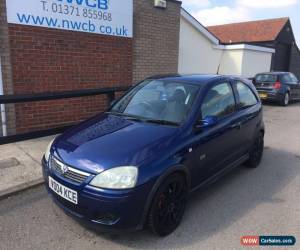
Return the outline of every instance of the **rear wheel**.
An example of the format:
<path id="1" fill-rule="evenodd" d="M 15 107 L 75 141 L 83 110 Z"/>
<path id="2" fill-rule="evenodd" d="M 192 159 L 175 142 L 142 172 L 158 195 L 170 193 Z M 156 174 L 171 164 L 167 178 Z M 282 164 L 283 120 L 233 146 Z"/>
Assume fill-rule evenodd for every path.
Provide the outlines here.
<path id="1" fill-rule="evenodd" d="M 256 139 L 249 153 L 249 158 L 245 165 L 250 168 L 257 168 L 259 165 L 261 161 L 263 155 L 264 145 L 264 134 L 262 133 L 260 133 L 258 137 Z"/>
<path id="2" fill-rule="evenodd" d="M 290 94 L 287 92 L 286 92 L 282 100 L 281 101 L 281 105 L 284 106 L 288 106 L 290 102 Z"/>
<path id="3" fill-rule="evenodd" d="M 149 212 L 148 221 L 149 226 L 152 232 L 162 237 L 171 234 L 179 225 L 182 219 L 185 210 L 187 199 L 187 184 L 185 178 L 181 174 L 177 173 L 167 178 L 160 187 L 157 192 L 155 196 Z"/>

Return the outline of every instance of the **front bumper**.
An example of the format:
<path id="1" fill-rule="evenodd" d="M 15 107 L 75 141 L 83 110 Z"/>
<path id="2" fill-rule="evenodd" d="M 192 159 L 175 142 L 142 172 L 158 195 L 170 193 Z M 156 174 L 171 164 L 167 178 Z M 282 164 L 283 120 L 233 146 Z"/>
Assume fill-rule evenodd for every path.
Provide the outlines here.
<path id="1" fill-rule="evenodd" d="M 46 161 L 43 158 L 42 162 L 43 174 L 45 181 L 46 188 L 56 203 L 66 212 L 70 215 L 78 219 L 98 227 L 109 230 L 135 230 L 142 229 L 143 225 L 147 199 L 154 183 L 150 182 L 132 190 L 120 191 L 108 190 L 104 190 L 93 187 L 85 183 L 78 185 L 64 178 L 48 168 Z M 59 196 L 50 189 L 48 183 L 49 175 L 58 182 L 71 189 L 78 192 L 78 206 L 72 203 Z"/>

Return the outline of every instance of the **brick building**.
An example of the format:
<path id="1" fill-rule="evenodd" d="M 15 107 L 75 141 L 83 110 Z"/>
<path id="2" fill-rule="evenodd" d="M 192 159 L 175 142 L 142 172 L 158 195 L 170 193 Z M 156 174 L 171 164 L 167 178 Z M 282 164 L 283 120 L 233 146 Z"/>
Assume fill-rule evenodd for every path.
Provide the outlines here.
<path id="1" fill-rule="evenodd" d="M 151 75 L 177 73 L 231 74 L 251 77 L 260 71 L 279 70 L 289 70 L 300 76 L 300 53 L 295 41 L 291 25 L 288 18 L 224 25 L 206 28 L 181 7 L 181 1 L 167 0 L 167 8 L 156 7 L 153 0 L 78 0 L 0 0 L 0 63 L 2 75 L 0 85 L 4 90 L 4 94 L 25 94 L 80 90 L 119 86 L 128 86 Z M 105 110 L 107 106 L 107 96 L 93 96 L 78 98 L 15 104 L 1 105 L 0 136 L 2 127 L 1 121 L 6 119 L 6 129 L 9 135 L 19 134 L 75 124 Z M 123 24 L 123 29 L 112 29 L 114 23 Z M 102 26 L 109 22 L 111 26 Z"/>
<path id="2" fill-rule="evenodd" d="M 170 0 L 166 9 L 155 8 L 152 0 L 133 0 L 133 38 L 115 36 L 33 26 L 10 23 L 7 20 L 7 8 L 5 0 L 0 0 L 0 54 L 3 77 L 4 94 L 22 94 L 87 89 L 125 85 L 129 85 L 153 74 L 178 72 L 178 54 L 181 2 Z M 9 105 L 5 106 L 8 134 L 23 133 L 76 123 L 104 110 L 106 106 L 106 98 L 97 96 L 55 101 L 48 101 Z"/>

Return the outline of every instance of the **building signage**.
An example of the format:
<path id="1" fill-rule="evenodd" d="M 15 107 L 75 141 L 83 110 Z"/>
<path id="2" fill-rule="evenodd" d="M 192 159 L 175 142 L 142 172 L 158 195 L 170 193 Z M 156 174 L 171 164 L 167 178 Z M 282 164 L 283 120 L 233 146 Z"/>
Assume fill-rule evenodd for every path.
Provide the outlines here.
<path id="1" fill-rule="evenodd" d="M 59 29 L 93 33 L 124 37 L 132 37 L 133 33 L 133 0 L 20 0 L 6 0 L 7 12 L 7 18 L 9 23 Z"/>

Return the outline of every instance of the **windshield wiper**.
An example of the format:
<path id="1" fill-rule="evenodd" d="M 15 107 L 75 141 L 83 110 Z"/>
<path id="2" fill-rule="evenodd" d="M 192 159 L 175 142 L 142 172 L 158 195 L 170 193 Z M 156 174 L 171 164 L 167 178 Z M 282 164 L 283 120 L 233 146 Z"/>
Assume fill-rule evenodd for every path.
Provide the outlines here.
<path id="1" fill-rule="evenodd" d="M 118 116 L 129 117 L 134 117 L 128 114 L 116 111 L 108 111 L 110 112 L 106 112 L 106 114 L 110 114 Z"/>
<path id="2" fill-rule="evenodd" d="M 114 111 L 116 112 L 106 112 L 107 114 L 111 114 L 113 115 L 125 117 L 127 119 L 137 121 L 143 121 L 145 120 L 141 117 L 136 116 L 124 113 L 118 112 Z"/>
<path id="3" fill-rule="evenodd" d="M 175 126 L 179 126 L 180 125 L 179 123 L 165 120 L 150 119 L 146 119 L 143 121 L 150 123 L 160 124 L 165 125 Z"/>
<path id="4" fill-rule="evenodd" d="M 164 125 L 177 126 L 181 125 L 179 123 L 165 120 L 153 119 L 149 119 L 142 117 L 132 115 L 115 111 L 113 112 L 105 112 L 108 114 L 113 114 L 113 115 L 125 117 L 127 119 L 137 121 L 149 123 L 161 124 Z"/>
<path id="5" fill-rule="evenodd" d="M 109 114 L 110 114 L 118 116 L 123 116 L 123 113 L 116 111 L 108 111 L 104 113 Z"/>

